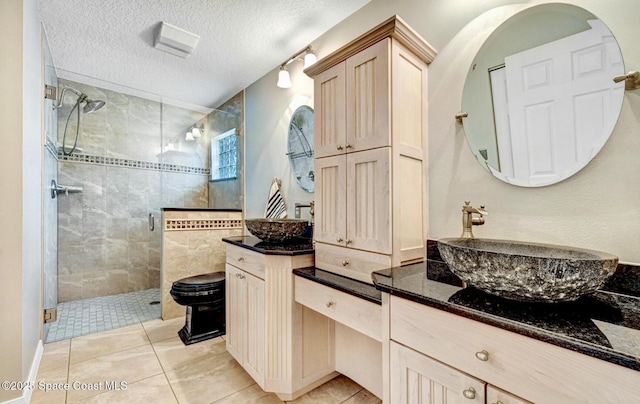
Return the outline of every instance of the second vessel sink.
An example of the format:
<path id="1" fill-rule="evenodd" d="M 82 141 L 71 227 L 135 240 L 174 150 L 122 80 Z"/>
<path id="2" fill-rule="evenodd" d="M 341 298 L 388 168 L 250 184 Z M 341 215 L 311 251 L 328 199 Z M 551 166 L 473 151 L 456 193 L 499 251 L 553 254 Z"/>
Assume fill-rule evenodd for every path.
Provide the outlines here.
<path id="1" fill-rule="evenodd" d="M 286 218 L 282 219 L 266 218 L 256 218 L 254 219 L 246 219 L 245 224 L 250 233 L 264 241 L 272 243 L 277 242 L 282 242 L 294 239 L 303 235 L 308 225 L 308 221 L 301 219 L 290 219 Z"/>
<path id="2" fill-rule="evenodd" d="M 583 295 L 593 292 L 603 286 L 607 279 L 615 272 L 618 261 L 617 257 L 607 253 L 591 250 L 545 244 L 489 239 L 446 238 L 438 240 L 438 248 L 442 257 L 449 266 L 450 270 L 468 284 L 489 293 L 513 300 L 537 302 L 556 302 L 576 300 Z"/>

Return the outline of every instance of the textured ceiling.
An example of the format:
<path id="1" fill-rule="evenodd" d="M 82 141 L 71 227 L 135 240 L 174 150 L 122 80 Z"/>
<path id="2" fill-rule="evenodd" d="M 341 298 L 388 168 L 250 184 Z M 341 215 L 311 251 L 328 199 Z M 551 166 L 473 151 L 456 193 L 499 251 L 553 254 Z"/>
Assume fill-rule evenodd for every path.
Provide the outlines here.
<path id="1" fill-rule="evenodd" d="M 216 107 L 282 63 L 330 28 L 371 0 L 40 0 L 39 5 L 54 63 L 60 77 L 74 79 L 85 77 L 135 89 L 178 101 L 205 107 Z M 193 54 L 185 59 L 153 48 L 154 35 L 160 21 L 165 21 L 199 35 L 200 40 Z"/>

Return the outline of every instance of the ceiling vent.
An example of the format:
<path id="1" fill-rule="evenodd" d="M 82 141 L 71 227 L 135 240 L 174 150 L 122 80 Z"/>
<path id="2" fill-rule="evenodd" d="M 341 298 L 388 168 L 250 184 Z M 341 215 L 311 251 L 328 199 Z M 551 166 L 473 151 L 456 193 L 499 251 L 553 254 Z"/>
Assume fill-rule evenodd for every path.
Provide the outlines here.
<path id="1" fill-rule="evenodd" d="M 193 52 L 200 38 L 200 37 L 183 29 L 163 21 L 161 21 L 154 43 L 155 48 L 181 57 L 186 58 Z"/>

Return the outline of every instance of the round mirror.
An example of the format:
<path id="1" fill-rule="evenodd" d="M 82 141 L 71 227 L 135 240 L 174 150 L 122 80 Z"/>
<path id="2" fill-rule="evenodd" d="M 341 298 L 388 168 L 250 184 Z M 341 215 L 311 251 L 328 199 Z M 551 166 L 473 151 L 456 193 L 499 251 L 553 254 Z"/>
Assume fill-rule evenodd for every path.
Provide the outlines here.
<path id="1" fill-rule="evenodd" d="M 291 167 L 292 173 L 300 187 L 308 192 L 314 192 L 314 152 L 313 148 L 314 142 L 314 110 L 308 106 L 300 106 L 294 112 L 289 123 L 288 138 L 288 155 Z"/>
<path id="2" fill-rule="evenodd" d="M 586 10 L 567 4 L 547 4 L 529 8 L 511 17 L 497 28 L 479 50 L 468 72 L 463 91 L 462 110 L 468 114 L 463 123 L 468 144 L 481 165 L 497 178 L 511 184 L 528 187 L 544 186 L 562 181 L 582 169 L 600 150 L 612 132 L 620 112 L 624 96 L 624 83 L 614 83 L 613 77 L 624 74 L 624 66 L 620 49 L 611 32 L 603 22 Z"/>

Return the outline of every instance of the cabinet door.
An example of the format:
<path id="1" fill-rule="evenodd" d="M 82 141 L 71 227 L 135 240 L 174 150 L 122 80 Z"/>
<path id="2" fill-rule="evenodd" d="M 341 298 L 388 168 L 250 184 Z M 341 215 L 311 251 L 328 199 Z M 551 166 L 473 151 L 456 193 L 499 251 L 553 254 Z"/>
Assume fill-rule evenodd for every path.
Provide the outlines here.
<path id="1" fill-rule="evenodd" d="M 265 346 L 265 309 L 264 281 L 245 272 L 243 280 L 246 287 L 246 343 L 244 368 L 263 389 L 264 386 Z"/>
<path id="2" fill-rule="evenodd" d="M 226 264 L 225 268 L 226 306 L 225 304 L 226 314 L 226 349 L 242 366 L 244 362 L 244 350 L 246 327 L 246 288 L 245 283 L 240 277 L 244 272 L 228 264 Z"/>
<path id="3" fill-rule="evenodd" d="M 347 123 L 346 127 L 347 141 L 345 148 L 349 151 L 358 151 L 391 145 L 390 120 L 390 39 L 387 38 L 363 50 L 346 60 L 346 99 Z"/>
<path id="4" fill-rule="evenodd" d="M 386 254 L 391 254 L 391 230 L 390 173 L 390 148 L 386 147 L 377 149 L 347 154 L 347 236 L 345 242 L 347 246 L 363 250 Z"/>
<path id="5" fill-rule="evenodd" d="M 314 152 L 316 157 L 322 157 L 345 153 L 346 131 L 345 108 L 345 61 L 320 74 L 314 78 L 314 104 L 315 108 L 314 115 Z"/>
<path id="6" fill-rule="evenodd" d="M 314 227 L 314 233 L 316 241 L 345 246 L 346 230 L 346 194 L 347 190 L 346 183 L 346 157 L 343 155 L 315 159 L 315 175 L 316 189 L 315 205 L 316 213 Z"/>
<path id="7" fill-rule="evenodd" d="M 487 404 L 532 404 L 531 402 L 527 401 L 516 396 L 506 392 L 491 385 L 487 385 L 486 400 Z"/>
<path id="8" fill-rule="evenodd" d="M 485 384 L 463 373 L 392 341 L 390 345 L 391 371 L 391 384 L 390 388 L 391 398 L 391 403 L 396 404 L 426 403 L 441 404 L 461 403 L 468 404 L 485 404 Z"/>

